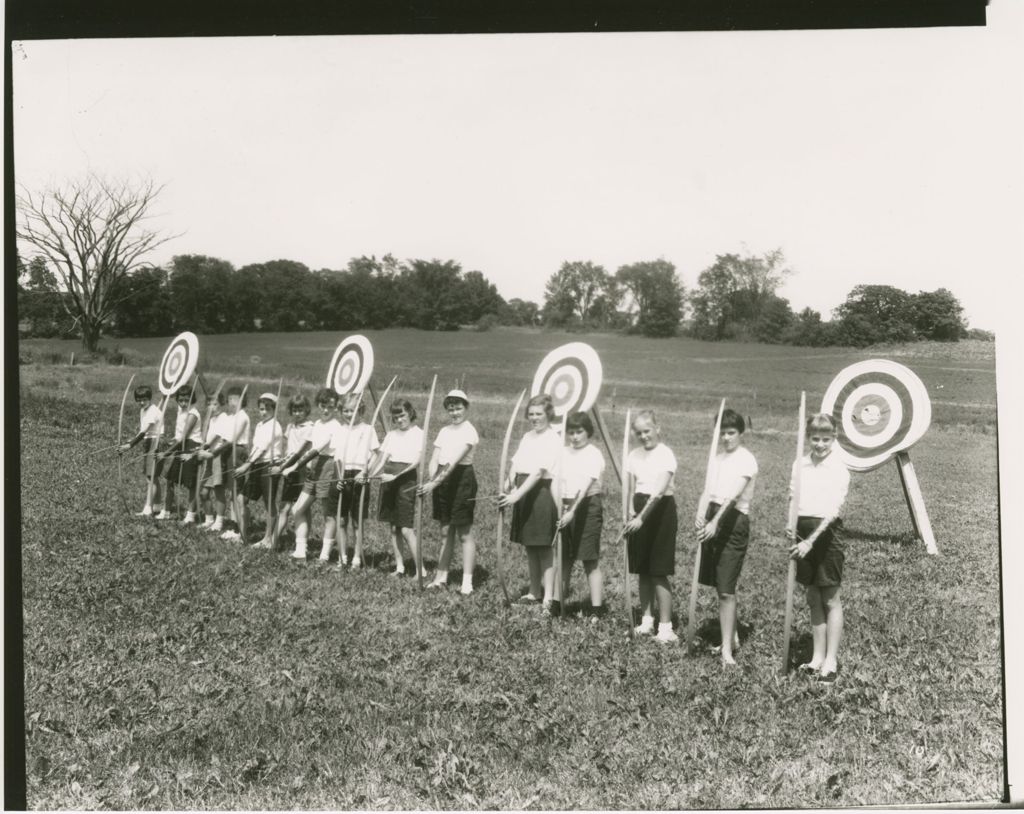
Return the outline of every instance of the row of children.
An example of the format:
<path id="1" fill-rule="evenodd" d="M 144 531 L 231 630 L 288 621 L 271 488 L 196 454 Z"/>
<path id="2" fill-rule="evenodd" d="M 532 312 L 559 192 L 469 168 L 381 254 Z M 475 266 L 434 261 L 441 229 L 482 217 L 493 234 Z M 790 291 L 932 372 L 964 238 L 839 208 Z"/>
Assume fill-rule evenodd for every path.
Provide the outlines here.
<path id="1" fill-rule="evenodd" d="M 468 418 L 469 399 L 462 390 L 450 391 L 442 402 L 451 422 L 438 433 L 423 484 L 415 476 L 424 437 L 413 405 L 403 398 L 390 405 L 392 428 L 380 443 L 374 428 L 363 421 L 363 402 L 356 396 L 341 397 L 326 388 L 316 395 L 317 421 L 311 421 L 309 400 L 297 394 L 288 403 L 291 422 L 285 432 L 275 420 L 275 395 L 265 392 L 258 400 L 260 418 L 250 444 L 241 391 L 233 389 L 214 403 L 205 438 L 198 435 L 199 415 L 186 388 L 176 394 L 180 408 L 173 443 L 159 455 L 160 415 L 146 386 L 135 391 L 141 412 L 140 433 L 122 449 L 146 442 L 149 486 L 143 515 L 155 511 L 160 456 L 175 458 L 167 473 L 168 506 L 175 479 L 187 485 L 199 477 L 208 510 L 204 525 L 215 531 L 222 528 L 230 450 L 243 462 L 232 473 L 239 495 L 235 513 L 244 513 L 246 500 L 264 498 L 271 521 L 257 546 L 268 547 L 286 530 L 289 514 L 295 519 L 295 558 L 305 560 L 311 504 L 319 498 L 325 519 L 320 561 L 328 562 L 337 537 L 340 567 L 347 564 L 347 532 L 365 521 L 368 480 L 380 478 L 380 519 L 390 524 L 397 574 L 404 573 L 401 542 L 406 542 L 416 562 L 418 541 L 413 527 L 415 495 L 432 496 L 433 516 L 442 526 L 442 546 L 432 588 L 446 586 L 455 541 L 462 542 L 464 594 L 471 594 L 476 551 L 472 531 L 478 496 L 473 461 L 479 437 Z M 594 427 L 587 413 L 571 413 L 565 420 L 565 440 L 554 428 L 555 413 L 549 395 L 531 397 L 524 413 L 531 429 L 520 439 L 506 483 L 500 484 L 497 506 L 513 508 L 510 539 L 525 546 L 530 586 L 517 603 L 540 606 L 546 614 L 558 613 L 557 596 L 566 596 L 573 562 L 581 561 L 587 576 L 593 616 L 603 616 L 603 576 L 600 570 L 604 457 L 593 441 Z M 849 472 L 833 450 L 836 429 L 830 415 L 814 415 L 806 424 L 809 452 L 793 466 L 802 468 L 797 527 L 789 551 L 798 561 L 797 580 L 806 586 L 814 646 L 811 660 L 799 669 L 834 682 L 843 620 L 839 595 L 845 550 L 839 516 L 849 485 Z M 622 533 L 627 539 L 629 573 L 638 575 L 642 617 L 636 633 L 673 643 L 671 577 L 676 570 L 677 512 L 674 494 L 677 458 L 662 441 L 655 412 L 641 409 L 633 417 L 631 429 L 636 446 L 626 458 L 627 489 L 633 500 Z M 717 589 L 722 637 L 721 660 L 732 665 L 738 640 L 736 590 L 750 538 L 749 516 L 758 470 L 756 459 L 743 444 L 744 418 L 731 409 L 722 412 L 720 446 L 705 515 L 694 518 L 702 552 L 699 582 Z M 561 536 L 563 583 L 556 594 L 553 541 Z M 356 537 L 352 568 L 362 565 L 361 537 Z M 195 521 L 191 504 L 184 523 Z M 203 473 L 190 462 L 206 461 Z M 157 519 L 169 517 L 166 507 Z"/>

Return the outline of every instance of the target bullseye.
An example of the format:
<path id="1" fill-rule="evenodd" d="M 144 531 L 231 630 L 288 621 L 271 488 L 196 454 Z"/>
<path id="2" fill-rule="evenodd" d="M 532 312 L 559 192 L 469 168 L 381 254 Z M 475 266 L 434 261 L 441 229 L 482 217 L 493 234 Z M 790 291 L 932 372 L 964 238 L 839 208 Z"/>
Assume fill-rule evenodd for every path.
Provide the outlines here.
<path id="1" fill-rule="evenodd" d="M 855 471 L 867 471 L 882 465 L 897 453 L 907 449 L 920 439 L 930 424 L 931 412 L 930 401 L 924 384 L 909 368 L 888 360 L 867 360 L 847 367 L 838 374 L 829 386 L 822 401 L 821 412 L 832 415 L 837 425 L 837 439 L 840 453 L 849 468 Z"/>
<path id="2" fill-rule="evenodd" d="M 163 395 L 170 396 L 180 388 L 193 374 L 198 363 L 199 351 L 199 340 L 193 332 L 184 332 L 173 339 L 166 350 L 161 362 L 158 374 L 158 386 Z"/>
<path id="3" fill-rule="evenodd" d="M 342 395 L 364 390 L 373 372 L 374 360 L 373 348 L 369 340 L 361 335 L 353 335 L 343 340 L 337 347 L 328 370 L 325 386 Z"/>
<path id="4" fill-rule="evenodd" d="M 552 351 L 543 359 L 536 372 L 531 389 L 531 397 L 544 392 L 551 397 L 556 416 L 561 418 L 571 412 L 589 410 L 595 403 L 601 387 L 603 372 L 600 360 L 595 350 L 585 343 L 573 342 L 559 347 Z"/>

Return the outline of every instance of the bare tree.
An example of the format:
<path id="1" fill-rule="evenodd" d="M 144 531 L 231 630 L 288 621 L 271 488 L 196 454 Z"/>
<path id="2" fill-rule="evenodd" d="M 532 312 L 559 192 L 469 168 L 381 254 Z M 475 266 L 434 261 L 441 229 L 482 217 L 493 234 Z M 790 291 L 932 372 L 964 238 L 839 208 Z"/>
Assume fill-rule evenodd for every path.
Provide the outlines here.
<path id="1" fill-rule="evenodd" d="M 109 319 L 116 305 L 130 293 L 122 283 L 128 275 L 146 266 L 143 256 L 177 235 L 163 236 L 142 226 L 151 205 L 163 188 L 152 181 L 111 183 L 95 175 L 89 175 L 83 180 L 70 182 L 63 188 L 49 188 L 37 196 L 23 188 L 17 199 L 17 240 L 24 245 L 32 247 L 27 256 L 45 258 L 54 272 L 64 308 L 80 327 L 84 348 L 95 351 L 105 321 Z"/>

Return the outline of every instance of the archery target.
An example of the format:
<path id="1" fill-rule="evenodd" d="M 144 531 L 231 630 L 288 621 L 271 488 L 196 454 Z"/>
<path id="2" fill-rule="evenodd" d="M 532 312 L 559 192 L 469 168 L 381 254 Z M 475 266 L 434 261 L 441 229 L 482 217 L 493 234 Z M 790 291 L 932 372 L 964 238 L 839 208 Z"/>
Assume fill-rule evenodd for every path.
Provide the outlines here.
<path id="1" fill-rule="evenodd" d="M 599 356 L 591 346 L 580 342 L 574 342 L 556 348 L 543 359 L 535 375 L 531 389 L 531 397 L 546 392 L 551 398 L 556 415 L 561 418 L 573 411 L 586 411 L 595 403 L 602 383 L 603 372 Z"/>
<path id="2" fill-rule="evenodd" d="M 868 471 L 882 465 L 898 452 L 909 448 L 921 438 L 930 424 L 931 408 L 927 390 L 917 375 L 907 367 L 888 360 L 868 360 L 847 367 L 837 375 L 827 389 L 821 405 L 821 412 L 831 415 L 837 426 L 837 440 L 841 454 L 848 468 L 855 471 Z"/>
<path id="3" fill-rule="evenodd" d="M 334 390 L 342 396 L 354 392 L 362 392 L 372 375 L 374 364 L 374 357 L 372 345 L 368 339 L 361 335 L 352 335 L 343 340 L 336 349 L 327 374 L 325 386 Z"/>
<path id="4" fill-rule="evenodd" d="M 184 332 L 175 337 L 166 350 L 161 363 L 158 375 L 158 385 L 161 393 L 166 396 L 170 396 L 182 386 L 193 374 L 198 363 L 199 351 L 199 341 L 196 335 L 190 332 Z"/>

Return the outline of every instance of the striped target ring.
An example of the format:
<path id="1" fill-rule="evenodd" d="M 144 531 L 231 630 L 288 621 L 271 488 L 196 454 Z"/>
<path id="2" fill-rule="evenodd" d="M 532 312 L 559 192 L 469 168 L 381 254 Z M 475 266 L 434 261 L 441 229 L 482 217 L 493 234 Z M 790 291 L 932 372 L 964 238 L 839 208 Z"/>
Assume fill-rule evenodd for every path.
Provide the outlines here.
<path id="1" fill-rule="evenodd" d="M 837 439 L 841 454 L 849 468 L 855 471 L 868 471 L 882 465 L 897 453 L 910 447 L 922 437 L 930 424 L 931 408 L 927 390 L 917 375 L 907 367 L 888 360 L 868 360 L 847 367 L 838 374 L 829 386 L 822 401 L 821 411 L 832 416 L 837 426 Z"/>
<path id="2" fill-rule="evenodd" d="M 374 362 L 373 348 L 369 340 L 360 334 L 346 337 L 338 346 L 331 361 L 326 378 L 325 387 L 330 388 L 339 394 L 343 395 L 364 390 L 373 372 Z"/>
<path id="3" fill-rule="evenodd" d="M 573 342 L 559 347 L 549 353 L 542 361 L 534 377 L 531 389 L 531 397 L 546 392 L 551 398 L 556 415 L 560 418 L 574 411 L 586 411 L 595 403 L 602 383 L 603 373 L 599 356 L 591 346 L 580 342 Z"/>
<path id="4" fill-rule="evenodd" d="M 198 363 L 199 351 L 199 340 L 193 332 L 184 332 L 175 337 L 166 350 L 162 359 L 158 375 L 158 385 L 161 393 L 166 396 L 170 396 L 180 388 L 193 374 Z"/>

